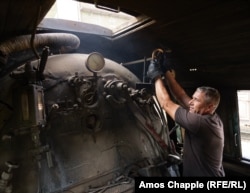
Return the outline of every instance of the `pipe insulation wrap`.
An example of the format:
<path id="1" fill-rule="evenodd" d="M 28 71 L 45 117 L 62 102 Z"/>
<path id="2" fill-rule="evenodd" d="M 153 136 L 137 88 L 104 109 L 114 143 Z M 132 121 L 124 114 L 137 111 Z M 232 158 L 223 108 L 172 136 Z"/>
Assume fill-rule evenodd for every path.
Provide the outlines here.
<path id="1" fill-rule="evenodd" d="M 80 44 L 80 40 L 76 35 L 65 33 L 48 33 L 44 34 L 36 34 L 34 41 L 34 47 L 52 46 L 53 47 L 62 47 L 68 51 L 73 50 L 78 48 Z M 5 57 L 14 52 L 17 52 L 28 49 L 31 49 L 31 45 L 30 41 L 31 39 L 31 35 L 22 35 L 24 36 L 19 36 L 8 40 L 1 43 L 0 46 L 0 51 L 1 55 Z"/>

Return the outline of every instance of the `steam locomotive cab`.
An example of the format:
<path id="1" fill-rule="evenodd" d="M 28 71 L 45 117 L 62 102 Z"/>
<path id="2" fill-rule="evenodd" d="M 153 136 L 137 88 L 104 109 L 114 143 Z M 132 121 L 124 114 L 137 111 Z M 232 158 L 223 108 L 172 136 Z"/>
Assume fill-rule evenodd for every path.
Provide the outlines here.
<path id="1" fill-rule="evenodd" d="M 182 159 L 184 130 L 161 108 L 155 95 L 153 84 L 148 81 L 146 73 L 154 52 L 149 56 L 153 50 L 164 50 L 168 55 L 166 59 L 176 72 L 176 79 L 190 97 L 201 86 L 211 86 L 220 92 L 220 103 L 216 111 L 224 125 L 223 167 L 225 171 L 225 178 L 237 176 L 244 177 L 250 175 L 250 154 L 249 150 L 250 132 L 250 59 L 248 51 L 250 47 L 249 34 L 250 30 L 249 1 L 172 1 L 153 1 L 144 1 L 143 6 L 136 1 L 86 0 L 45 0 L 41 1 L 31 0 L 1 0 L 0 5 L 1 10 L 0 35 L 0 193 L 82 193 L 135 192 L 136 177 L 174 177 L 182 176 Z M 171 98 L 176 101 L 174 96 L 169 92 Z"/>

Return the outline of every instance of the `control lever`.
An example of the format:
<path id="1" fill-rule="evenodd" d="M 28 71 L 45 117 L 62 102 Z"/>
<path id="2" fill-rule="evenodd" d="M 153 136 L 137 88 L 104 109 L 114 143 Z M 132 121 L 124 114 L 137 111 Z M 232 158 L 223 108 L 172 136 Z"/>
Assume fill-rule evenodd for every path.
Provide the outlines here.
<path id="1" fill-rule="evenodd" d="M 44 80 L 44 76 L 43 73 L 46 65 L 50 50 L 49 51 L 49 47 L 45 46 L 42 52 L 42 54 L 40 62 L 37 71 L 38 69 L 38 77 L 40 80 Z"/>

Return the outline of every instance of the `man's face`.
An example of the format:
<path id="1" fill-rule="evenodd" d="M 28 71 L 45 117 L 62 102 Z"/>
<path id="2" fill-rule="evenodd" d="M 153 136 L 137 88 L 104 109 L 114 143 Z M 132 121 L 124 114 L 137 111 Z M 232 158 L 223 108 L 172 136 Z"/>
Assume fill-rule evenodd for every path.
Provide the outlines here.
<path id="1" fill-rule="evenodd" d="M 189 112 L 193 113 L 202 114 L 206 114 L 210 113 L 210 105 L 206 103 L 205 99 L 205 95 L 204 92 L 196 91 L 193 95 L 191 100 L 189 102 Z"/>

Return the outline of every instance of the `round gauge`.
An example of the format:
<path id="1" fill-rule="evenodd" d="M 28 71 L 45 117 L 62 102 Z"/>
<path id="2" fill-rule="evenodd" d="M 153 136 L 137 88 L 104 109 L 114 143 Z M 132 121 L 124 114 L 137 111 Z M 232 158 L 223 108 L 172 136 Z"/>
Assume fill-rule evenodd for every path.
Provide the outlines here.
<path id="1" fill-rule="evenodd" d="M 91 71 L 92 72 L 97 72 L 103 69 L 105 64 L 105 62 L 104 58 L 100 53 L 94 52 L 90 54 L 87 59 L 86 64 L 87 69 Z"/>

